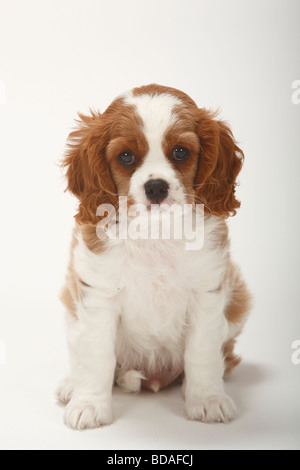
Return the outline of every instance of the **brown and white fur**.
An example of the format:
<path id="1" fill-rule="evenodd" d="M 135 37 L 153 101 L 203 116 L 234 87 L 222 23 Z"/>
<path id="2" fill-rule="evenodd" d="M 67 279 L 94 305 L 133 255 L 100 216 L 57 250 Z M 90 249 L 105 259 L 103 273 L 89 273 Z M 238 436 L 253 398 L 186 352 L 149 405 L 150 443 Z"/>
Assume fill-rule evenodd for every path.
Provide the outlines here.
<path id="1" fill-rule="evenodd" d="M 224 391 L 223 376 L 240 362 L 233 352 L 236 336 L 242 331 L 250 305 L 250 295 L 237 267 L 230 260 L 228 231 L 225 219 L 234 214 L 240 205 L 235 196 L 236 178 L 242 166 L 243 154 L 236 144 L 228 126 L 209 111 L 197 107 L 193 100 L 181 91 L 156 84 L 134 89 L 118 97 L 103 114 L 92 112 L 90 116 L 80 115 L 78 127 L 70 136 L 68 149 L 64 162 L 67 172 L 68 188 L 79 200 L 66 282 L 61 298 L 66 308 L 67 331 L 71 368 L 71 376 L 63 381 L 57 392 L 58 399 L 65 404 L 65 424 L 74 429 L 94 428 L 112 422 L 112 387 L 115 382 L 126 391 L 137 392 L 143 387 L 157 391 L 182 376 L 186 415 L 189 419 L 207 422 L 230 422 L 237 412 L 233 401 Z M 99 221 L 96 211 L 99 204 L 110 203 L 117 207 L 119 196 L 128 196 L 130 202 L 150 206 L 154 201 L 146 195 L 145 184 L 151 180 L 164 180 L 169 187 L 164 202 L 168 204 L 203 203 L 205 207 L 204 226 L 204 246 L 196 251 L 185 250 L 185 240 L 146 240 L 120 239 L 103 241 L 97 237 L 96 228 Z M 188 149 L 188 158 L 183 161 L 174 159 L 174 148 Z M 125 152 L 133 154 L 133 163 L 124 166 L 118 157 Z"/>

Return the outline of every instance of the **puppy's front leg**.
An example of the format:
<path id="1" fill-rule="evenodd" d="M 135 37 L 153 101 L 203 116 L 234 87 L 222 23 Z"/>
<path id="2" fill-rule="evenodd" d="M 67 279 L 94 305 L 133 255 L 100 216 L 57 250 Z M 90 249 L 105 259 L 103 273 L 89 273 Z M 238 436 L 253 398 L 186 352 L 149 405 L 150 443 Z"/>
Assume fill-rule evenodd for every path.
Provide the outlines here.
<path id="1" fill-rule="evenodd" d="M 116 362 L 115 355 L 115 342 L 118 317 L 112 306 L 112 301 L 102 299 L 97 289 L 89 287 L 89 292 L 82 300 L 78 308 L 78 319 L 69 324 L 68 333 L 69 345 L 72 373 L 73 391 L 71 399 L 65 410 L 65 422 L 69 427 L 79 430 L 98 427 L 105 424 L 109 424 L 112 420 L 112 389 Z"/>
<path id="2" fill-rule="evenodd" d="M 228 422 L 233 419 L 236 414 L 236 408 L 230 397 L 225 394 L 223 381 L 224 369 L 224 360 L 222 352 L 222 347 L 227 334 L 227 321 L 224 315 L 225 296 L 222 290 L 210 291 L 195 294 L 191 300 L 188 311 L 189 319 L 189 327 L 186 338 L 185 357 L 185 396 L 186 412 L 189 419 L 198 420 L 205 422 Z"/>

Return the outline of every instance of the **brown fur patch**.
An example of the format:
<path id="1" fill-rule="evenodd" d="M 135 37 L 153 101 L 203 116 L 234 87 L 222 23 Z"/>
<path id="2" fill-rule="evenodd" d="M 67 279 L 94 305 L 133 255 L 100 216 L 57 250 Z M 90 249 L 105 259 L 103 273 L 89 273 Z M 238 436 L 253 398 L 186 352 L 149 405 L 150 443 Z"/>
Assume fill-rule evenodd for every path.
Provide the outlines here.
<path id="1" fill-rule="evenodd" d="M 165 135 L 162 145 L 164 153 L 174 167 L 178 178 L 185 189 L 185 193 L 188 199 L 190 198 L 192 203 L 195 197 L 194 182 L 198 166 L 198 159 L 200 147 L 198 138 L 196 134 L 192 132 L 184 132 L 186 126 L 180 127 L 178 121 L 175 126 L 170 127 Z M 190 151 L 190 156 L 186 161 L 180 162 L 175 161 L 172 157 L 172 154 L 175 147 L 183 147 Z"/>
<path id="2" fill-rule="evenodd" d="M 211 113 L 204 109 L 199 109 L 197 118 L 198 122 L 198 133 L 201 147 L 199 159 L 199 166 L 197 176 L 195 182 L 195 188 L 197 196 L 202 200 L 205 205 L 207 212 L 223 218 L 236 214 L 236 209 L 240 207 L 240 203 L 235 197 L 236 179 L 242 167 L 244 156 L 242 151 L 236 144 L 230 129 L 225 123 L 214 119 L 215 114 Z"/>
<path id="3" fill-rule="evenodd" d="M 97 235 L 96 229 L 97 229 L 95 225 L 87 224 L 80 226 L 80 231 L 82 235 L 84 241 L 89 250 L 93 252 L 94 253 L 98 254 L 104 251 L 105 249 L 105 241 L 99 239 Z"/>
<path id="4" fill-rule="evenodd" d="M 73 296 L 71 292 L 69 287 L 66 285 L 65 285 L 60 295 L 60 299 L 63 304 L 66 308 L 67 310 L 72 316 L 77 317 L 76 311 L 76 307 Z"/>
<path id="5" fill-rule="evenodd" d="M 242 332 L 242 328 L 245 321 L 246 317 L 250 310 L 252 302 L 252 297 L 245 282 L 240 275 L 239 271 L 233 263 L 229 261 L 226 278 L 225 282 L 229 282 L 232 287 L 232 292 L 230 300 L 225 311 L 225 315 L 228 321 L 236 325 L 242 325 L 237 330 L 235 337 L 231 338 L 223 347 L 223 351 L 225 362 L 225 374 L 229 373 L 240 363 L 241 359 L 234 354 L 234 348 L 237 336 Z"/>
<path id="6" fill-rule="evenodd" d="M 135 121 L 135 115 L 133 110 L 132 112 L 133 120 L 129 129 L 128 127 L 127 137 L 116 137 L 108 143 L 106 154 L 115 183 L 117 190 L 119 196 L 127 196 L 129 191 L 130 179 L 133 173 L 142 163 L 149 149 L 148 144 L 143 133 Z M 118 159 L 118 156 L 124 151 L 131 151 L 134 155 L 136 160 L 134 165 L 127 167 L 123 165 Z"/>
<path id="7" fill-rule="evenodd" d="M 64 286 L 60 296 L 60 299 L 66 308 L 69 313 L 73 316 L 77 318 L 76 308 L 76 304 L 83 296 L 83 288 L 88 286 L 85 282 L 80 279 L 76 272 L 74 268 L 74 250 L 78 244 L 77 235 L 81 231 L 90 226 L 86 225 L 83 226 L 76 226 L 73 232 L 72 240 L 70 250 L 70 257 Z M 101 241 L 97 238 L 98 242 Z"/>
<path id="8" fill-rule="evenodd" d="M 229 263 L 228 267 L 227 276 L 226 276 L 228 280 L 233 287 L 230 301 L 226 308 L 225 314 L 228 321 L 235 324 L 240 324 L 243 320 L 245 316 L 250 310 L 252 301 L 252 297 L 249 291 L 245 282 L 240 275 L 239 271 L 233 263 Z"/>
<path id="9" fill-rule="evenodd" d="M 234 353 L 235 339 L 230 340 L 224 344 L 223 349 L 223 353 L 225 361 L 225 371 L 224 375 L 228 375 L 241 361 L 241 358 L 235 355 Z"/>
<path id="10" fill-rule="evenodd" d="M 70 257 L 66 276 L 65 285 L 60 296 L 60 299 L 68 311 L 72 316 L 77 317 L 76 312 L 76 302 L 79 298 L 80 294 L 79 295 L 78 280 L 73 265 L 73 253 L 76 246 L 78 242 L 76 237 L 77 229 L 75 228 L 73 232 L 71 245 L 70 250 Z"/>

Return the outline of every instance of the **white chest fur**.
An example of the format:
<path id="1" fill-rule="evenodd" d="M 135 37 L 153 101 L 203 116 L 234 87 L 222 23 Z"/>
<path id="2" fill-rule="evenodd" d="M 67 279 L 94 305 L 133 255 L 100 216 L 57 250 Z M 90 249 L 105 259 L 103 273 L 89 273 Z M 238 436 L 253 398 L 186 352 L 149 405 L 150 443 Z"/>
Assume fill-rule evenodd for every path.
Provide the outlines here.
<path id="1" fill-rule="evenodd" d="M 210 218 L 205 228 L 205 245 L 200 251 L 187 251 L 183 240 L 120 240 L 110 241 L 108 247 L 100 254 L 91 253 L 80 236 L 74 252 L 74 268 L 81 280 L 90 286 L 87 291 L 89 296 L 88 303 L 98 309 L 107 308 L 108 302 L 113 315 L 117 315 L 119 319 L 116 342 L 116 351 L 118 362 L 127 367 L 154 369 L 163 357 L 163 362 L 177 366 L 183 359 L 185 328 L 189 321 L 188 315 L 189 305 L 194 295 L 202 290 L 217 287 L 224 272 L 224 259 L 227 250 L 221 250 L 215 242 L 216 227 L 219 219 Z"/>

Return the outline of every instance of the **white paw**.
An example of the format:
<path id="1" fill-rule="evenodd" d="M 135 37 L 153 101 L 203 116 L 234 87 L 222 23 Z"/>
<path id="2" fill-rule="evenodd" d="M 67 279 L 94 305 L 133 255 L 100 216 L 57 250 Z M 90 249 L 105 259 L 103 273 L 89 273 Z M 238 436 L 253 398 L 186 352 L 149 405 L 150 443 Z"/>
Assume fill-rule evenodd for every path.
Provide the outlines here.
<path id="1" fill-rule="evenodd" d="M 77 398 L 70 401 L 65 410 L 64 421 L 69 428 L 76 430 L 80 430 L 97 428 L 112 422 L 112 412 L 111 403 L 104 402 L 96 396 L 91 399 L 85 399 L 81 400 Z"/>
<path id="2" fill-rule="evenodd" d="M 231 398 L 225 394 L 218 395 L 213 395 L 205 397 L 196 397 L 190 398 L 186 400 L 186 410 L 188 418 L 192 420 L 197 420 L 201 421 L 205 423 L 212 423 L 217 422 L 228 423 L 235 418 L 237 413 L 235 404 Z"/>
<path id="3" fill-rule="evenodd" d="M 56 398 L 61 404 L 66 405 L 71 399 L 73 391 L 73 382 L 71 378 L 66 378 L 61 382 L 55 393 Z"/>
<path id="4" fill-rule="evenodd" d="M 117 378 L 117 385 L 126 392 L 136 393 L 140 392 L 142 379 L 145 379 L 145 376 L 140 372 L 134 370 L 130 370 L 128 371 L 123 373 L 121 372 Z"/>

